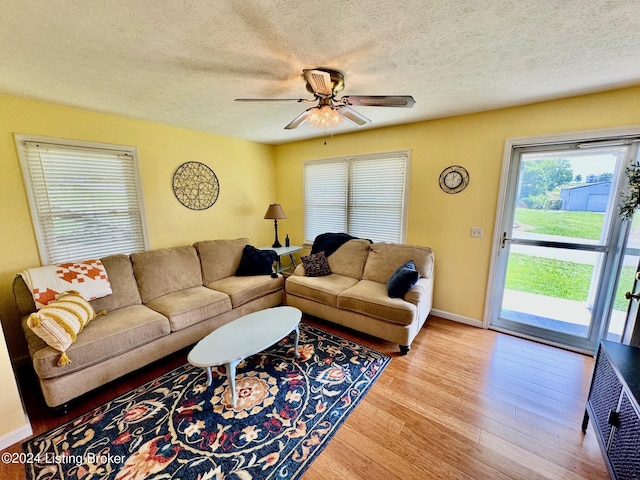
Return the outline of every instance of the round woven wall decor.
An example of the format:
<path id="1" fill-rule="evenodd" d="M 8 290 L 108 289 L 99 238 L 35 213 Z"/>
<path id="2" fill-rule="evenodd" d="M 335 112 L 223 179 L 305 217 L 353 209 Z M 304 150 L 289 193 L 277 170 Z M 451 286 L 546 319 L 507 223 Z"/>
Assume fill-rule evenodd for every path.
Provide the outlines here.
<path id="1" fill-rule="evenodd" d="M 196 210 L 203 210 L 212 206 L 216 201 L 219 195 L 219 182 L 217 177 L 211 168 L 200 162 L 191 161 L 184 163 L 178 167 L 173 176 L 172 184 L 174 193 L 179 202 L 189 209 Z"/>

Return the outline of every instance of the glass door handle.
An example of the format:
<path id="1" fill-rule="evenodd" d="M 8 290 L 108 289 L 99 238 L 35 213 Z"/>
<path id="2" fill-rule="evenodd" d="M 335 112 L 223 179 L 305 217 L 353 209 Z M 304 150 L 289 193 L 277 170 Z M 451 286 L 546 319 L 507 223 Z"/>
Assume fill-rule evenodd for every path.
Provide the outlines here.
<path id="1" fill-rule="evenodd" d="M 511 238 L 508 238 L 506 232 L 503 232 L 503 234 L 501 242 L 501 248 L 504 248 L 507 241 L 511 241 Z"/>
<path id="2" fill-rule="evenodd" d="M 630 291 L 626 291 L 628 292 L 625 292 L 625 297 L 628 301 L 629 300 L 633 299 L 640 300 L 640 293 L 631 293 Z"/>

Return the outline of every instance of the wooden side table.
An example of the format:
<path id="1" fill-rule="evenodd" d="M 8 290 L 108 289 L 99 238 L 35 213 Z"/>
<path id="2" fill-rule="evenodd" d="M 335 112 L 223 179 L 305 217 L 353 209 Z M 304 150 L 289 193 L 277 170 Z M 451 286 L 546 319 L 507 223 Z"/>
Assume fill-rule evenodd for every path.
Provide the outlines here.
<path id="1" fill-rule="evenodd" d="M 287 246 L 279 247 L 275 248 L 270 246 L 263 246 L 258 248 L 261 250 L 271 250 L 275 251 L 277 255 L 276 266 L 276 273 L 281 273 L 285 271 L 292 271 L 296 268 L 296 264 L 293 254 L 303 249 L 301 246 Z M 281 257 L 289 256 L 289 263 L 283 266 Z"/>

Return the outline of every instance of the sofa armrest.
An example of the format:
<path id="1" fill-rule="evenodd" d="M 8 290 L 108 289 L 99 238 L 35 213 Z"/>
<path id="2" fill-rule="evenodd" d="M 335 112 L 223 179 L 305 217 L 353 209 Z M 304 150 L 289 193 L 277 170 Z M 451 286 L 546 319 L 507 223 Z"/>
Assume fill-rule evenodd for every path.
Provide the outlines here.
<path id="1" fill-rule="evenodd" d="M 21 315 L 28 315 L 31 313 L 36 311 L 35 303 L 32 294 L 21 275 L 16 275 L 13 284 L 13 291 L 16 304 Z"/>
<path id="2" fill-rule="evenodd" d="M 433 277 L 428 278 L 420 278 L 416 283 L 404 296 L 404 300 L 418 306 L 427 300 L 430 304 L 432 300 L 433 288 Z"/>
<path id="3" fill-rule="evenodd" d="M 301 263 L 297 265 L 292 274 L 294 276 L 305 276 L 306 274 L 306 272 L 302 263 Z"/>

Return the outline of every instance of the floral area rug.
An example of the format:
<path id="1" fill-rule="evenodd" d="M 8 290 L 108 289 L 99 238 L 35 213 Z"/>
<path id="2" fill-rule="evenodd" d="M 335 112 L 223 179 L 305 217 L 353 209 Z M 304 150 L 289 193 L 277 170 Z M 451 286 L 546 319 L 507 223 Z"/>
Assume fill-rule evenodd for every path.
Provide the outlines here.
<path id="1" fill-rule="evenodd" d="M 263 352 L 248 358 L 238 365 L 236 379 L 237 403 L 233 408 L 224 367 L 213 367 L 213 384 L 207 388 L 206 370 L 186 364 L 59 427 L 24 443 L 25 457 L 30 459 L 26 467 L 28 479 L 62 480 L 67 479 L 116 479 L 129 480 L 146 479 L 217 480 L 292 479 L 299 478 L 372 385 L 391 360 L 388 356 L 302 323 L 300 330 L 299 359 L 293 358 L 292 335 Z"/>

